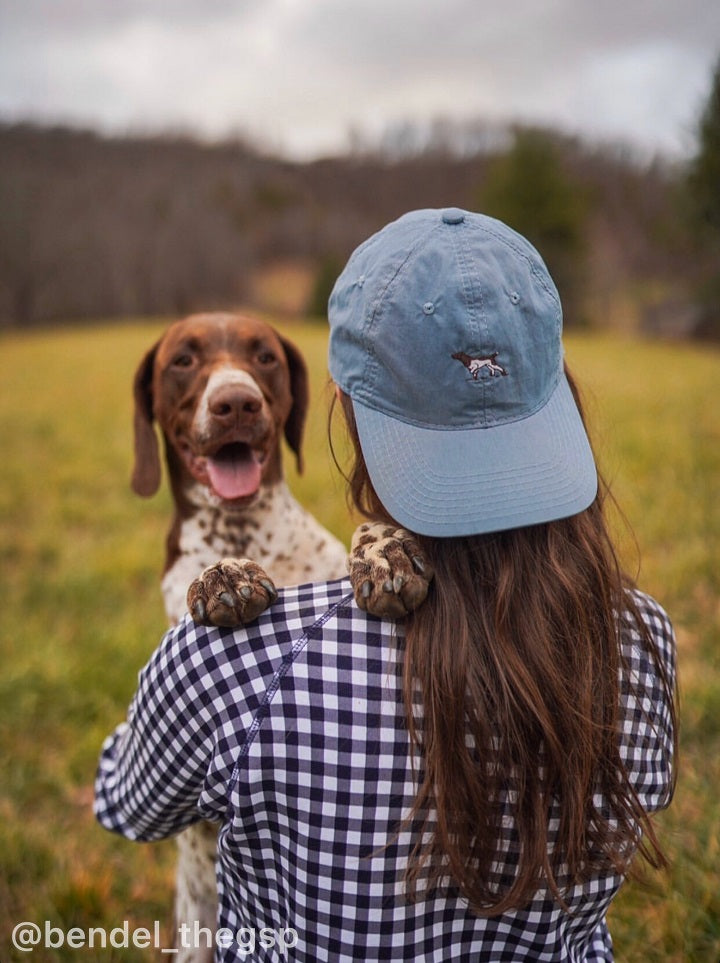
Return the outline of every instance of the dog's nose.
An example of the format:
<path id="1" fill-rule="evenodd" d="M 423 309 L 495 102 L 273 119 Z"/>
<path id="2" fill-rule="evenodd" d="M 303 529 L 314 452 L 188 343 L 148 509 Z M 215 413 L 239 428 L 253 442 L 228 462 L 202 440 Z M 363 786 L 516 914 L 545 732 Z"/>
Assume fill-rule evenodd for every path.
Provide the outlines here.
<path id="1" fill-rule="evenodd" d="M 262 406 L 262 399 L 257 393 L 246 387 L 237 385 L 228 385 L 219 388 L 214 392 L 209 400 L 208 408 L 213 420 L 222 424 L 241 423 L 258 414 Z"/>

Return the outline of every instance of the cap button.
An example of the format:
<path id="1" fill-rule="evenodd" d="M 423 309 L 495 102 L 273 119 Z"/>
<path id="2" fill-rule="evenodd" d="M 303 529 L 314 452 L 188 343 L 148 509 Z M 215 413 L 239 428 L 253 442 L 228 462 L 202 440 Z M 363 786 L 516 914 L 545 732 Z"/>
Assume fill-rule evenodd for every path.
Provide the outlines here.
<path id="1" fill-rule="evenodd" d="M 457 225 L 465 221 L 465 212 L 457 208 L 450 208 L 443 211 L 442 217 L 443 222 L 449 225 Z"/>

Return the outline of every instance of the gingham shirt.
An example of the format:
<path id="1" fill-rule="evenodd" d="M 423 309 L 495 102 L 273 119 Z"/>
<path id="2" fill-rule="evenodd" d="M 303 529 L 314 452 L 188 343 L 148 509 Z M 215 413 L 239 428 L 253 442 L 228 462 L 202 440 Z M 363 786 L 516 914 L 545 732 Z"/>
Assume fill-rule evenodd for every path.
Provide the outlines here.
<path id="1" fill-rule="evenodd" d="M 219 959 L 322 961 L 429 961 L 612 960 L 612 947 L 604 916 L 622 879 L 602 874 L 568 892 L 569 914 L 542 890 L 527 907 L 490 919 L 477 917 L 454 891 L 410 902 L 404 896 L 403 872 L 413 839 L 409 831 L 397 832 L 415 793 L 404 711 L 394 625 L 366 615 L 355 606 L 347 580 L 282 589 L 279 600 L 256 623 L 242 630 L 207 629 L 187 618 L 167 634 L 142 673 L 127 719 L 104 743 L 96 784 L 96 815 L 104 826 L 137 841 L 168 837 L 201 817 L 221 823 L 218 847 L 219 928 L 295 930 L 299 941 L 284 957 L 277 945 L 244 957 L 236 944 L 217 951 Z M 672 736 L 668 708 L 654 668 L 635 631 L 625 632 L 624 652 L 636 691 L 632 696 L 623 680 L 621 752 L 643 804 L 649 812 L 667 804 L 671 780 Z M 638 605 L 674 679 L 674 637 L 668 618 L 657 602 L 638 592 Z M 509 837 L 497 869 L 513 866 L 512 841 Z"/>

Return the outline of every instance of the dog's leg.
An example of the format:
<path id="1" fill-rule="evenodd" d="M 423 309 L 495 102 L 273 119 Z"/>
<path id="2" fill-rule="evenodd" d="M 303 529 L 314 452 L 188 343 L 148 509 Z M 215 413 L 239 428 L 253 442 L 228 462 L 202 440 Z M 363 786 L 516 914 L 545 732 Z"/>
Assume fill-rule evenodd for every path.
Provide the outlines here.
<path id="1" fill-rule="evenodd" d="M 364 523 L 357 528 L 353 534 L 348 562 L 349 576 L 358 606 L 376 616 L 388 619 L 399 619 L 419 607 L 425 600 L 434 573 L 428 561 L 423 557 L 421 548 L 412 534 L 406 530 L 382 523 Z"/>
<path id="2" fill-rule="evenodd" d="M 398 619 L 419 607 L 425 599 L 434 574 L 415 538 L 408 531 L 383 523 L 365 523 L 355 530 L 347 563 L 351 583 L 358 606 L 381 618 Z M 188 591 L 188 608 L 194 620 L 206 625 L 232 627 L 251 622 L 275 600 L 276 592 L 263 569 L 246 559 L 227 558 L 207 568 L 192 582 Z"/>
<path id="3" fill-rule="evenodd" d="M 261 567 L 248 559 L 226 558 L 204 570 L 200 576 L 191 583 L 187 593 L 187 607 L 196 622 L 207 625 L 233 627 L 254 621 L 277 597 L 275 586 Z"/>
<path id="4" fill-rule="evenodd" d="M 203 822 L 190 827 L 177 837 L 178 861 L 177 865 L 175 913 L 177 930 L 175 944 L 178 951 L 172 958 L 180 963 L 213 963 L 217 922 L 217 896 L 216 873 L 217 828 L 211 823 Z"/>

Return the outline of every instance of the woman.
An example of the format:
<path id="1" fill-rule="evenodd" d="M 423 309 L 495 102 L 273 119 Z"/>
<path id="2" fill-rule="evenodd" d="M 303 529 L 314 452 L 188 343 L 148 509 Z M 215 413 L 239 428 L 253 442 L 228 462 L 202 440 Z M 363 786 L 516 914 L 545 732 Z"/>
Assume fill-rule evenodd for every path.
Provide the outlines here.
<path id="1" fill-rule="evenodd" d="M 408 213 L 359 246 L 338 280 L 330 301 L 330 368 L 355 449 L 349 489 L 356 507 L 370 519 L 391 522 L 413 531 L 436 577 L 426 604 L 398 624 L 379 621 L 356 608 L 347 580 L 281 590 L 279 601 L 252 626 L 238 631 L 206 629 L 187 619 L 167 635 L 143 675 L 127 723 L 106 741 L 98 775 L 96 812 L 104 826 L 136 839 L 165 838 L 201 817 L 221 821 L 218 860 L 220 959 L 245 958 L 233 933 L 294 931 L 297 945 L 253 946 L 256 959 L 334 960 L 612 960 L 605 914 L 638 849 L 655 867 L 664 863 L 648 814 L 668 804 L 673 790 L 674 640 L 668 617 L 653 599 L 629 587 L 619 568 L 602 517 L 603 496 L 573 386 L 563 367 L 560 302 L 538 252 L 504 224 L 481 215 L 452 209 Z"/>

